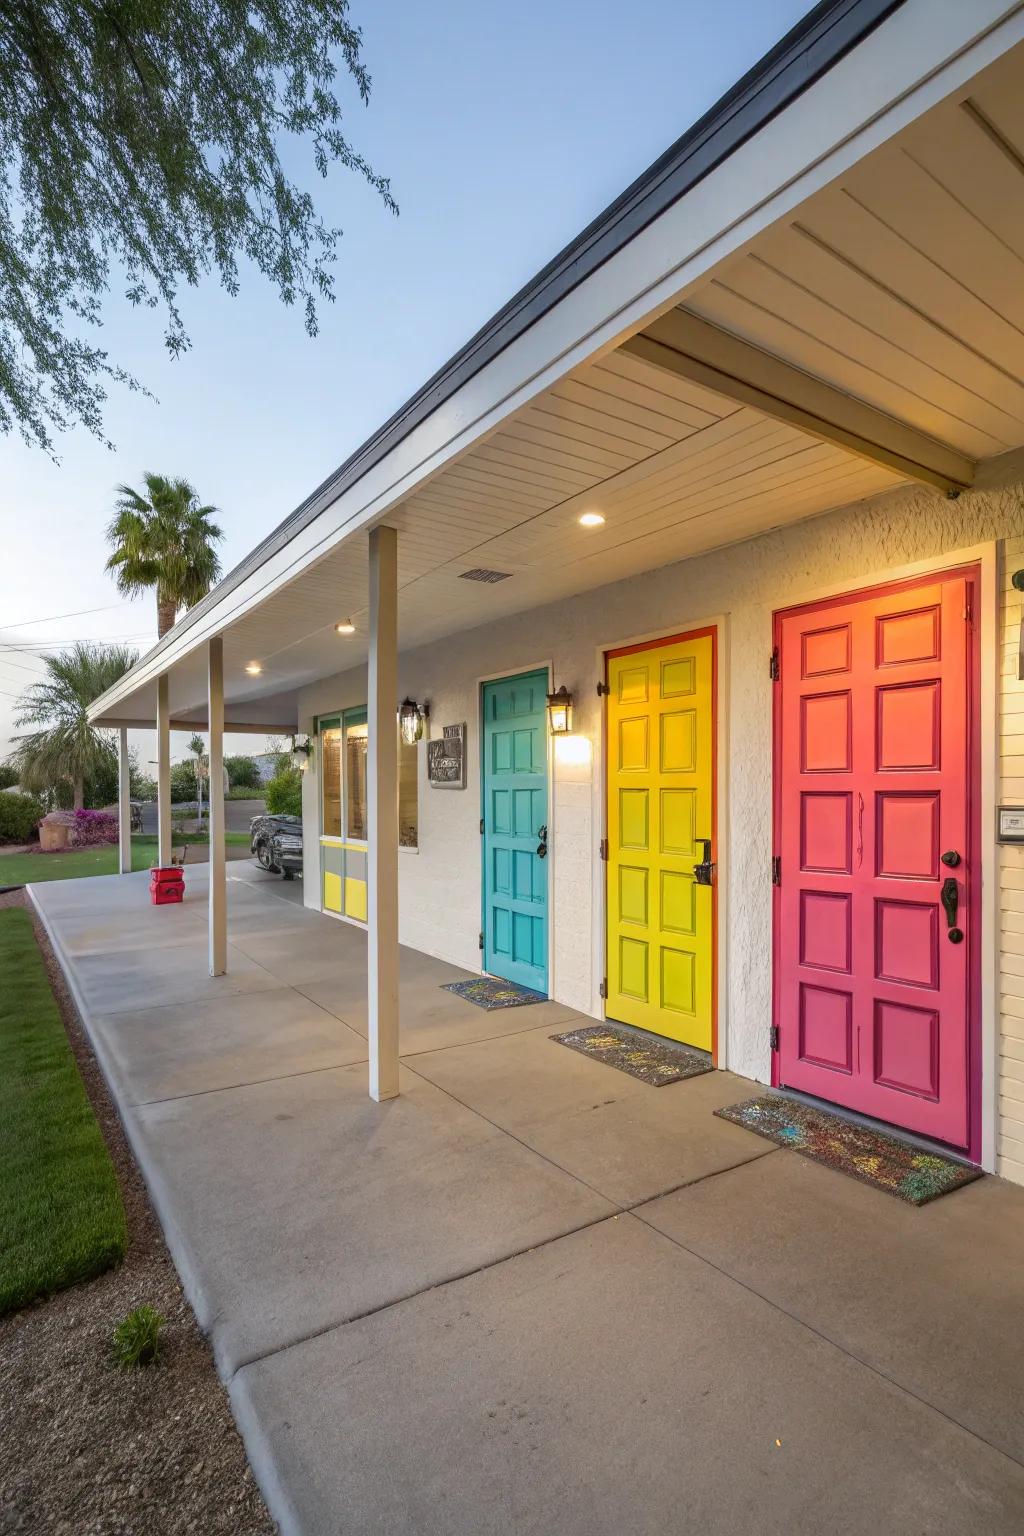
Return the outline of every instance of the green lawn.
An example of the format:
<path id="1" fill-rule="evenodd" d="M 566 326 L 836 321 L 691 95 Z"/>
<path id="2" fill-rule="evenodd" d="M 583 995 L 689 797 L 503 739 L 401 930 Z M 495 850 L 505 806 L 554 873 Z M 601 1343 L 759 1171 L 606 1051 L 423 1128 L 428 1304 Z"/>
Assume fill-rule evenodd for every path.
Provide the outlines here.
<path id="1" fill-rule="evenodd" d="M 9 886 L 46 881 L 117 873 L 118 851 L 115 845 L 53 853 L 0 854 L 0 886 Z M 132 837 L 132 870 L 145 870 L 155 864 L 157 856 L 157 837 L 150 834 L 138 834 Z M 174 845 L 207 843 L 206 837 L 198 834 L 176 834 L 173 839 Z M 226 844 L 234 846 L 249 845 L 249 833 L 228 831 L 225 835 Z"/>
<path id="2" fill-rule="evenodd" d="M 76 1067 L 27 912 L 17 907 L 0 910 L 0 1151 L 0 1315 L 42 1296 L 92 1277 L 120 1261 L 127 1246 L 126 1221 L 114 1169 Z"/>

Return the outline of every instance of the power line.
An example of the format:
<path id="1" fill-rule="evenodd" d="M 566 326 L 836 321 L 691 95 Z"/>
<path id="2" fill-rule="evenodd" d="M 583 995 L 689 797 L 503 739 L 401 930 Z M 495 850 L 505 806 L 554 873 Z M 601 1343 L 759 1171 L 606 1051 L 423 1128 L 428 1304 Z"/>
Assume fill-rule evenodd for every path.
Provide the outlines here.
<path id="1" fill-rule="evenodd" d="M 0 661 L 3 665 L 28 672 L 34 676 L 41 675 L 34 672 L 32 668 L 24 665 L 22 662 L 12 660 L 5 655 L 0 654 Z M 38 658 L 41 664 L 43 664 L 43 658 Z"/>
<path id="2" fill-rule="evenodd" d="M 0 649 L 4 649 L 27 654 L 52 650 L 59 647 L 64 648 L 78 644 L 93 645 L 108 645 L 137 643 L 150 638 L 151 632 L 147 631 L 133 635 L 98 636 L 88 637 L 60 637 L 39 641 L 13 641 L 0 636 Z"/>
<path id="3" fill-rule="evenodd" d="M 127 601 L 95 608 L 88 610 L 81 610 L 14 623 L 5 624 L 2 628 L 21 628 L 49 622 L 56 622 L 68 618 L 109 611 L 131 605 Z"/>

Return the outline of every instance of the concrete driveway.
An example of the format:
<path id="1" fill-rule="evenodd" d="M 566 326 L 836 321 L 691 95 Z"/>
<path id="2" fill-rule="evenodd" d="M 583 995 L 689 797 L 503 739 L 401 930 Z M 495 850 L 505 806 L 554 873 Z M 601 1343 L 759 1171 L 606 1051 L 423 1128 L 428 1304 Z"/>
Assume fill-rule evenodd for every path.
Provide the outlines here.
<path id="1" fill-rule="evenodd" d="M 655 1090 L 549 1041 L 579 1017 L 557 1003 L 486 1013 L 439 988 L 463 972 L 414 951 L 402 951 L 402 1096 L 382 1106 L 367 1099 L 365 935 L 300 907 L 290 886 L 243 867 L 229 874 L 229 975 L 213 982 L 205 973 L 205 870 L 193 870 L 182 907 L 148 908 L 140 876 L 49 884 L 34 890 L 124 1117 L 192 1303 L 210 1336 L 259 1480 L 284 1532 L 438 1536 L 666 1536 L 677 1533 L 1019 1533 L 1024 1514 L 1024 1191 L 990 1177 L 917 1210 L 712 1117 L 712 1108 L 745 1097 L 754 1085 L 720 1072 Z"/>

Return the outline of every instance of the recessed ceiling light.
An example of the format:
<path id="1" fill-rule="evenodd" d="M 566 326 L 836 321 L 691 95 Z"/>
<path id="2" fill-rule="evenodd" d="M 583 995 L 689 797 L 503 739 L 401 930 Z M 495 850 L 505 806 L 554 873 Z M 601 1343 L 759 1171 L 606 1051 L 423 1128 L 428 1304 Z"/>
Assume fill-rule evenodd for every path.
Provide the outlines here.
<path id="1" fill-rule="evenodd" d="M 261 664 L 256 661 L 248 663 L 245 667 L 246 674 L 257 675 L 261 674 L 263 669 Z"/>
<path id="2" fill-rule="evenodd" d="M 605 518 L 601 513 L 594 511 L 590 511 L 581 515 L 578 520 L 580 526 L 587 527 L 596 527 L 605 524 Z"/>
<path id="3" fill-rule="evenodd" d="M 354 633 L 356 627 L 350 618 L 339 622 L 335 626 L 336 632 L 341 635 L 349 635 Z"/>

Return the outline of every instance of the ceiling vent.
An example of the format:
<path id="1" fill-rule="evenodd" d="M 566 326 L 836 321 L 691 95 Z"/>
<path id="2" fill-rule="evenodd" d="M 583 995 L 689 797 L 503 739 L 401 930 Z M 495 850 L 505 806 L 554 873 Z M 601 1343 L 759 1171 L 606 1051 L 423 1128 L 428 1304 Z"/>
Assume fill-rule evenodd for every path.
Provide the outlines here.
<path id="1" fill-rule="evenodd" d="M 459 579 L 492 584 L 500 582 L 510 577 L 512 573 L 477 567 L 460 573 Z"/>

